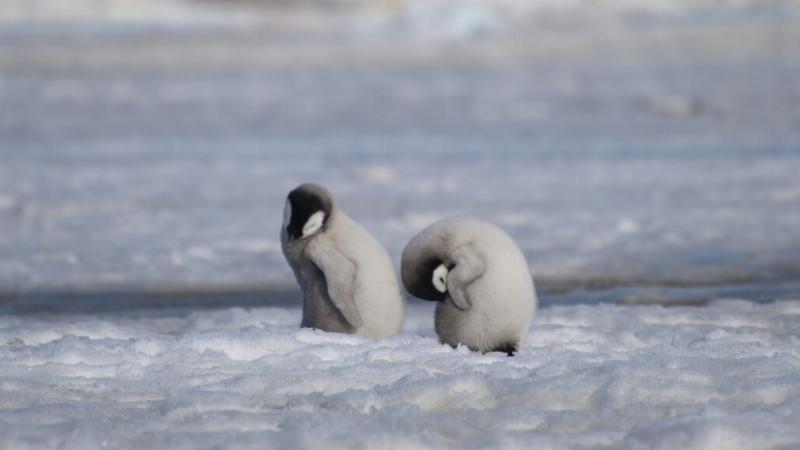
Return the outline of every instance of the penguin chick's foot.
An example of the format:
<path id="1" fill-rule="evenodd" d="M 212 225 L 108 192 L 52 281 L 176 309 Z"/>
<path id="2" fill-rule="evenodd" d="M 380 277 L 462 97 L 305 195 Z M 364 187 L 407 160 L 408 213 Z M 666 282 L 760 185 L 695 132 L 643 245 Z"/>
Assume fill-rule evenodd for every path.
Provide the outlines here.
<path id="1" fill-rule="evenodd" d="M 495 348 L 489 351 L 494 352 L 501 352 L 506 353 L 508 357 L 512 357 L 517 351 L 517 345 L 513 343 L 504 343 L 495 347 Z"/>

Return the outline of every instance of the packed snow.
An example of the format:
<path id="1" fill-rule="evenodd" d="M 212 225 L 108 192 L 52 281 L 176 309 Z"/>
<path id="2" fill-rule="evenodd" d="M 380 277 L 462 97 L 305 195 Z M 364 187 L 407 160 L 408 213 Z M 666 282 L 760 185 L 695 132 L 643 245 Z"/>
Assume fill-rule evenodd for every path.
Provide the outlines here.
<path id="1" fill-rule="evenodd" d="M 593 305 L 542 307 L 519 354 L 510 358 L 501 353 L 479 354 L 439 344 L 433 331 L 432 307 L 420 301 L 412 301 L 403 334 L 380 340 L 299 328 L 300 312 L 295 306 L 153 314 L 0 316 L 0 448 L 485 448 L 701 448 L 710 449 L 797 448 L 800 439 L 800 301 L 761 304 L 727 299 L 702 308 L 684 307 Z"/>

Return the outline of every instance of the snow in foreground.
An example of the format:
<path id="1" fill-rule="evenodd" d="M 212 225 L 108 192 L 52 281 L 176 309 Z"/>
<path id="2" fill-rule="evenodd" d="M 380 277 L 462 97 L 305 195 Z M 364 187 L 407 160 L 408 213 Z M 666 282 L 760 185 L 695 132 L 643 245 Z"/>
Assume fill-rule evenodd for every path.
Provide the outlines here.
<path id="1" fill-rule="evenodd" d="M 511 359 L 499 354 L 480 355 L 439 345 L 433 333 L 430 304 L 411 303 L 405 333 L 383 341 L 297 328 L 300 310 L 280 308 L 234 309 L 174 314 L 0 316 L 0 448 L 39 448 L 65 445 L 70 448 L 121 447 L 195 448 L 200 447 L 356 448 L 517 447 L 711 448 L 764 448 L 800 445 L 800 307 L 800 302 L 756 303 L 726 300 L 701 308 L 680 307 L 595 305 L 546 307 L 539 311 L 521 355 Z"/>

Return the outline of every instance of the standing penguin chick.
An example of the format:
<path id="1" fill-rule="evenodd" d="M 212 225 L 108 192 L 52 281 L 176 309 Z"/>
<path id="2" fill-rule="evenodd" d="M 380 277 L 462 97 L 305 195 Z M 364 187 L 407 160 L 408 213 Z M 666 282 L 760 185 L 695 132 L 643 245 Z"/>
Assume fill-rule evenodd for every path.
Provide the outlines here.
<path id="1" fill-rule="evenodd" d="M 370 233 L 335 207 L 330 193 L 322 186 L 310 183 L 301 185 L 289 193 L 285 203 L 281 239 L 282 252 L 294 273 L 303 294 L 303 314 L 301 326 L 316 328 L 326 331 L 356 334 L 373 337 L 383 337 L 398 333 L 402 326 L 404 307 L 393 265 L 386 251 Z"/>
<path id="2" fill-rule="evenodd" d="M 441 341 L 452 346 L 464 344 L 474 351 L 486 352 L 501 351 L 511 356 L 516 352 L 526 335 L 537 304 L 537 299 L 528 264 L 520 249 L 506 233 L 495 225 L 475 219 L 448 219 L 433 224 L 419 233 L 407 245 L 402 254 L 401 270 L 403 284 L 412 295 L 424 299 L 438 302 L 435 313 L 435 329 Z"/>

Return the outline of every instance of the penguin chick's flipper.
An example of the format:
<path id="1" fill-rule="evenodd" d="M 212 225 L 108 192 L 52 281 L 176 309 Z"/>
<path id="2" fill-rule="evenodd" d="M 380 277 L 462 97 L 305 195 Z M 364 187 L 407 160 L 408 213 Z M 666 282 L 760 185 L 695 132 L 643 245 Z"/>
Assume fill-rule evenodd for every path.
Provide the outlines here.
<path id="1" fill-rule="evenodd" d="M 357 329 L 364 324 L 354 301 L 353 296 L 355 291 L 356 265 L 340 251 L 332 241 L 325 239 L 316 239 L 307 246 L 308 257 L 323 272 L 327 286 L 328 295 L 335 306 L 347 322 Z"/>
<path id="2" fill-rule="evenodd" d="M 465 311 L 471 308 L 471 302 L 467 294 L 467 289 L 469 285 L 483 274 L 485 270 L 485 265 L 482 258 L 469 243 L 456 249 L 453 253 L 452 258 L 454 265 L 448 274 L 447 285 L 449 295 L 454 305 L 461 310 Z"/>

